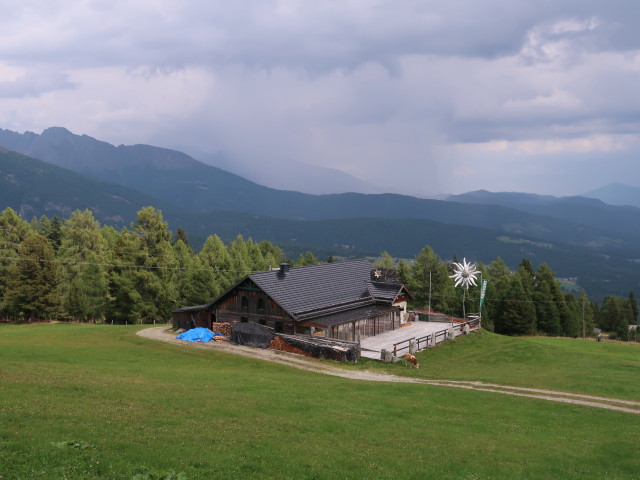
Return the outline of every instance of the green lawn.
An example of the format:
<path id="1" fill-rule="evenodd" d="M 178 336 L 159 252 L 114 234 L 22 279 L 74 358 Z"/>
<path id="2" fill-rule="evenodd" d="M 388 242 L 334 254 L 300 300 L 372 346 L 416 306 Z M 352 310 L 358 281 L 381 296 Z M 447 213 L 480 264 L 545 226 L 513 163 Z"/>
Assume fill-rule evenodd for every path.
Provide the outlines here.
<path id="1" fill-rule="evenodd" d="M 462 337 L 417 354 L 421 366 L 419 370 L 406 369 L 395 365 L 385 365 L 375 361 L 363 362 L 369 369 L 383 370 L 389 373 L 439 379 L 462 380 L 475 380 L 512 385 L 614 397 L 640 401 L 640 343 L 596 342 L 588 340 L 550 337 L 507 337 L 483 331 Z M 360 365 L 348 368 L 364 368 Z"/>
<path id="2" fill-rule="evenodd" d="M 0 479 L 169 478 L 421 479 L 557 478 L 640 479 L 639 416 L 603 410 L 516 397 L 422 385 L 359 382 L 317 374 L 238 356 L 145 340 L 134 335 L 137 327 L 73 325 L 0 326 Z M 480 379 L 530 386 L 563 384 L 556 374 L 571 379 L 573 390 L 638 399 L 638 348 L 609 344 L 599 351 L 573 341 L 550 339 L 510 339 L 483 333 L 421 354 L 422 369 L 414 371 L 394 365 L 384 369 L 441 378 Z M 578 378 L 577 369 L 592 356 L 589 370 L 596 387 Z M 527 379 L 529 370 L 539 361 L 552 372 Z M 383 368 L 368 362 L 350 368 Z"/>

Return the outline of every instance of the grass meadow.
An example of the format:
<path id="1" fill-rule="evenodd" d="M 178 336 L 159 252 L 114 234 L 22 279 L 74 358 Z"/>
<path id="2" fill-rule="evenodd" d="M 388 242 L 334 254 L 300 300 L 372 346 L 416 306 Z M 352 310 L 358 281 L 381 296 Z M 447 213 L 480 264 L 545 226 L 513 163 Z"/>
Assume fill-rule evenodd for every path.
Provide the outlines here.
<path id="1" fill-rule="evenodd" d="M 249 358 L 147 340 L 134 335 L 138 327 L 56 324 L 52 325 L 0 325 L 0 479 L 211 479 L 215 478 L 340 479 L 542 479 L 640 479 L 640 415 L 489 393 L 416 384 L 393 384 L 355 381 L 308 372 Z M 640 347 L 563 339 L 510 338 L 484 333 L 466 337 L 420 354 L 420 370 L 366 361 L 346 368 L 386 370 L 390 373 L 463 380 L 480 380 L 640 400 Z"/>

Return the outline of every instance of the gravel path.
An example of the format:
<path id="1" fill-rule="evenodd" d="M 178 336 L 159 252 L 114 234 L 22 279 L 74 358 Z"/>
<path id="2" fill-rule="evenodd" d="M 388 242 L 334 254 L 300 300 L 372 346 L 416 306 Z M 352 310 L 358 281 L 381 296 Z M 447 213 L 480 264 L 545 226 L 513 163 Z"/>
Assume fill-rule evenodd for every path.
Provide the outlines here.
<path id="1" fill-rule="evenodd" d="M 285 352 L 234 345 L 226 342 L 214 342 L 204 343 L 183 341 L 175 338 L 175 334 L 166 327 L 153 327 L 138 331 L 137 335 L 145 338 L 178 344 L 194 348 L 214 349 L 220 351 L 269 361 L 301 369 L 334 376 L 356 380 L 386 382 L 416 383 L 497 393 L 586 406 L 636 414 L 640 414 L 640 402 L 588 395 L 487 383 L 476 381 L 434 380 L 406 377 L 366 371 L 350 371 L 329 365 L 317 362 L 308 358 Z"/>

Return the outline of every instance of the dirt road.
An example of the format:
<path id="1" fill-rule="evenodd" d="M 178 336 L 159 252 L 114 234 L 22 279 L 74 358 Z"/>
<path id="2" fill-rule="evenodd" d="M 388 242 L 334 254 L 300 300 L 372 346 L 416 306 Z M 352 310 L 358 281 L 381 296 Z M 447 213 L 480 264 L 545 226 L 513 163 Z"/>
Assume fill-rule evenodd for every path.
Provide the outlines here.
<path id="1" fill-rule="evenodd" d="M 226 342 L 215 342 L 203 343 L 183 341 L 175 338 L 175 334 L 166 327 L 153 327 L 138 331 L 137 335 L 145 338 L 178 344 L 194 348 L 214 349 L 220 351 L 278 363 L 305 370 L 354 380 L 384 382 L 416 383 L 497 393 L 586 406 L 636 414 L 640 414 L 640 402 L 596 396 L 495 384 L 472 381 L 434 380 L 398 376 L 366 371 L 351 371 L 314 361 L 305 357 L 278 351 L 234 345 Z"/>

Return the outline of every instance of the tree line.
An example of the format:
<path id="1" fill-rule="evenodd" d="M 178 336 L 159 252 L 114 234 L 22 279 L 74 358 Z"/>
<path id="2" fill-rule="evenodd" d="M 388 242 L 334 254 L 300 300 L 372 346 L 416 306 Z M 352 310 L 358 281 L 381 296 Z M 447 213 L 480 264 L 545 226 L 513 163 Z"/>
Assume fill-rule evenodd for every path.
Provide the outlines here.
<path id="1" fill-rule="evenodd" d="M 563 291 L 551 268 L 544 262 L 535 271 L 528 257 L 524 258 L 516 270 L 512 272 L 500 257 L 486 265 L 479 263 L 476 268 L 481 272 L 475 285 L 463 296 L 462 287 L 455 288 L 450 276 L 454 273 L 453 262 L 442 261 L 430 247 L 425 246 L 410 264 L 402 260 L 396 264 L 388 253 L 384 252 L 378 265 L 385 267 L 396 267 L 400 282 L 406 285 L 413 296 L 413 308 L 423 308 L 430 305 L 432 310 L 460 317 L 464 311 L 480 313 L 480 300 L 481 280 L 488 280 L 482 312 L 483 327 L 501 334 L 514 335 L 540 335 L 578 337 L 593 335 L 596 328 L 620 340 L 630 340 L 636 335 L 628 326 L 638 324 L 638 307 L 635 294 L 631 291 L 627 297 L 607 296 L 601 305 L 589 299 L 584 289 L 578 295 Z M 465 297 L 465 310 L 462 304 Z"/>
<path id="2" fill-rule="evenodd" d="M 204 304 L 212 300 L 246 274 L 278 265 L 285 260 L 282 250 L 269 242 L 256 243 L 239 235 L 227 245 L 216 235 L 209 236 L 198 253 L 193 250 L 183 229 L 179 227 L 173 239 L 160 211 L 148 206 L 138 211 L 136 221 L 128 228 L 117 230 L 109 226 L 101 226 L 89 210 L 74 212 L 68 220 L 41 218 L 28 223 L 8 207 L 0 215 L 0 318 L 16 320 L 68 319 L 78 321 L 106 321 L 118 323 L 146 323 L 170 319 L 172 309 L 186 306 Z"/>
<path id="3" fill-rule="evenodd" d="M 159 211 L 151 206 L 138 211 L 136 220 L 130 227 L 119 230 L 100 224 L 89 210 L 76 211 L 67 219 L 41 217 L 28 223 L 9 207 L 0 214 L 0 318 L 31 321 L 55 319 L 123 323 L 140 323 L 163 322 L 170 318 L 172 309 L 208 303 L 249 273 L 266 270 L 287 261 L 297 266 L 312 265 L 320 262 L 311 252 L 302 253 L 295 262 L 290 261 L 279 247 L 267 241 L 258 242 L 238 236 L 226 245 L 217 235 L 209 236 L 199 251 L 194 251 L 185 232 L 180 226 L 173 236 Z M 499 258 L 487 265 L 479 264 L 478 268 L 488 283 L 482 314 L 484 326 L 500 333 L 515 335 L 544 334 L 576 337 L 591 334 L 596 326 L 623 339 L 630 339 L 628 325 L 636 323 L 638 306 L 632 291 L 628 298 L 607 297 L 601 305 L 588 299 L 584 290 L 578 296 L 563 292 L 550 267 L 544 263 L 535 271 L 526 258 L 514 273 Z M 424 308 L 431 304 L 432 309 L 450 315 L 463 315 L 462 291 L 453 285 L 451 263 L 443 261 L 426 245 L 411 263 L 402 260 L 397 263 L 384 251 L 376 264 L 396 269 L 400 280 L 413 295 L 412 308 Z M 479 301 L 480 289 L 479 284 L 465 295 L 466 312 L 472 312 Z"/>

